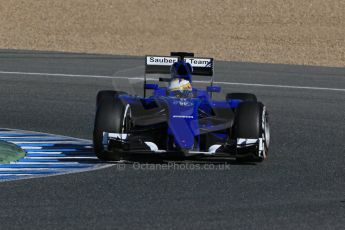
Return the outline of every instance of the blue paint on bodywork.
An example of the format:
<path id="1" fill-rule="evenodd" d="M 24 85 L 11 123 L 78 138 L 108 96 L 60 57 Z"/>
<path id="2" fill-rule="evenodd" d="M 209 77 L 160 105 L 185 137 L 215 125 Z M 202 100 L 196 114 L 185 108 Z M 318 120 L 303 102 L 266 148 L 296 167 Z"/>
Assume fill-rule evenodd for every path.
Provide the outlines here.
<path id="1" fill-rule="evenodd" d="M 202 89 L 192 88 L 192 97 L 186 97 L 182 98 L 169 92 L 168 87 L 159 87 L 153 91 L 153 96 L 146 98 L 128 95 L 122 95 L 119 97 L 127 102 L 125 103 L 139 105 L 139 103 L 146 109 L 150 109 L 164 104 L 168 109 L 168 127 L 167 129 L 168 143 L 173 142 L 173 148 L 184 150 L 200 150 L 200 128 L 204 130 L 210 129 L 215 127 L 214 123 L 212 123 L 212 120 L 203 122 L 202 127 L 199 127 L 199 116 L 201 116 L 198 111 L 202 111 L 203 115 L 207 117 L 217 116 L 214 111 L 218 109 L 225 109 L 234 110 L 241 102 L 241 100 L 212 100 L 209 93 L 206 89 Z M 228 134 L 218 133 L 211 133 L 212 135 L 220 140 L 225 140 L 228 138 Z"/>
<path id="2" fill-rule="evenodd" d="M 237 108 L 238 106 L 242 101 L 243 100 L 238 100 L 234 99 L 236 100 L 230 100 L 230 107 L 233 108 Z"/>
<path id="3" fill-rule="evenodd" d="M 196 99 L 192 99 L 182 98 L 178 99 L 176 98 L 170 97 L 166 99 L 169 107 L 169 117 L 168 126 L 169 128 L 168 133 L 174 137 L 174 143 L 180 148 L 184 150 L 189 150 L 194 148 L 195 137 L 199 135 L 198 118 L 198 108 L 201 100 Z"/>
<path id="4" fill-rule="evenodd" d="M 161 87 L 157 89 L 154 91 L 154 96 L 157 97 L 166 96 L 167 94 L 167 88 L 165 87 Z"/>

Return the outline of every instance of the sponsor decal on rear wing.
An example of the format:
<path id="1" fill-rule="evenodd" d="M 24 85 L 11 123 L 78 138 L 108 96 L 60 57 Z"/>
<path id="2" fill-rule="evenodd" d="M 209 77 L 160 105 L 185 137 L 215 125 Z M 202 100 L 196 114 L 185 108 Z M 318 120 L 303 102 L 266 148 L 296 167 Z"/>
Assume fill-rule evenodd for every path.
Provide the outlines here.
<path id="1" fill-rule="evenodd" d="M 154 74 L 170 74 L 170 69 L 174 62 L 177 62 L 179 59 L 179 57 L 163 56 L 146 56 L 146 62 L 145 69 L 145 73 Z"/>
<path id="2" fill-rule="evenodd" d="M 152 74 L 170 74 L 170 68 L 173 63 L 178 61 L 181 57 L 169 56 L 146 56 L 146 58 L 145 73 Z M 208 58 L 188 57 L 183 58 L 186 62 L 191 64 L 193 68 L 193 75 L 201 75 L 212 76 L 213 74 L 213 58 Z"/>
<path id="3" fill-rule="evenodd" d="M 213 74 L 213 58 L 203 58 L 185 57 L 184 59 L 186 62 L 191 64 L 193 68 L 193 74 L 196 75 L 201 75 L 212 76 Z"/>

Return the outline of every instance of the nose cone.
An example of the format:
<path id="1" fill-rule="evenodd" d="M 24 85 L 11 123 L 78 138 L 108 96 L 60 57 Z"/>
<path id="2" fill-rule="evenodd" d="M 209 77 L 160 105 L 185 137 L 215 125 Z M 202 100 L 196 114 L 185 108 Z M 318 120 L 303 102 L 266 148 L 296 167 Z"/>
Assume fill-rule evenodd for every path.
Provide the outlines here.
<path id="1" fill-rule="evenodd" d="M 194 148 L 195 140 L 195 136 L 199 135 L 199 131 L 197 115 L 197 111 L 199 104 L 198 100 L 190 99 L 179 99 L 175 98 L 169 100 L 169 130 L 170 134 L 174 137 L 174 143 L 179 149 L 184 150 L 190 150 Z"/>
<path id="2" fill-rule="evenodd" d="M 190 122 L 183 119 L 179 119 L 182 121 L 175 122 L 174 121 L 175 125 L 178 124 L 178 126 L 170 126 L 174 137 L 174 141 L 175 145 L 179 147 L 182 150 L 190 150 L 194 148 L 194 143 L 195 137 L 192 126 L 191 128 L 190 126 Z"/>

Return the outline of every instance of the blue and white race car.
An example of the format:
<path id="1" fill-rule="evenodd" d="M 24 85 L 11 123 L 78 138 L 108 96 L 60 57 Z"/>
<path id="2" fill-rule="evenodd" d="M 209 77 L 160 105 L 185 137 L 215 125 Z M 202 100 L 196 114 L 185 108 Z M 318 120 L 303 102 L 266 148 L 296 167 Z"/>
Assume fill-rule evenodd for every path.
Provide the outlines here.
<path id="1" fill-rule="evenodd" d="M 212 58 L 196 58 L 193 53 L 177 52 L 172 52 L 170 56 L 146 56 L 146 61 L 144 83 L 144 96 L 129 95 L 125 92 L 117 91 L 100 91 L 97 96 L 97 106 L 93 136 L 94 151 L 98 158 L 105 160 L 118 160 L 132 154 L 158 154 L 164 156 L 182 155 L 186 157 L 193 156 L 218 156 L 235 158 L 240 161 L 251 162 L 260 162 L 267 157 L 270 139 L 269 123 L 267 110 L 263 103 L 258 102 L 255 95 L 246 93 L 228 93 L 223 100 L 212 100 L 212 94 L 220 92 L 221 87 L 213 85 L 213 68 L 214 64 Z M 198 89 L 194 87 L 192 77 L 197 75 L 210 76 L 210 84 L 204 89 Z M 154 83 L 147 83 L 153 78 L 147 78 L 147 74 L 170 74 L 168 78 L 160 78 Z M 152 96 L 147 96 L 148 89 L 152 92 Z"/>

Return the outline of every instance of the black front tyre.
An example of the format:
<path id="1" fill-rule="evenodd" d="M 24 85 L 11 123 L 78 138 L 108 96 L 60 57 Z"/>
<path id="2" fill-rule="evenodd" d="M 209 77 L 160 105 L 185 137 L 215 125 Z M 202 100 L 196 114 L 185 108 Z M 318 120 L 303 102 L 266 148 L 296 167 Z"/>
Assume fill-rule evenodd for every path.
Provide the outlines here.
<path id="1" fill-rule="evenodd" d="M 263 138 L 263 152 L 259 154 L 259 152 L 255 152 L 251 154 L 243 156 L 239 156 L 235 159 L 241 162 L 261 162 L 267 157 L 270 138 L 269 126 L 268 115 L 267 111 L 265 107 L 262 103 L 258 102 L 243 102 L 237 107 L 234 126 L 234 131 L 235 138 L 256 139 Z"/>
<path id="2" fill-rule="evenodd" d="M 104 148 L 103 137 L 103 132 L 112 133 L 123 133 L 123 123 L 125 115 L 126 109 L 127 104 L 122 101 L 118 96 L 121 95 L 115 91 L 100 91 L 97 96 L 97 107 L 94 126 L 93 137 L 93 145 L 95 154 L 99 159 L 104 160 L 118 160 L 122 157 L 119 152 L 110 150 Z"/>
<path id="3" fill-rule="evenodd" d="M 99 91 L 96 98 L 96 107 L 98 108 L 99 106 L 102 102 L 107 100 L 108 101 L 117 97 L 120 95 L 126 94 L 126 93 L 122 91 L 106 90 L 101 90 L 103 91 Z"/>

